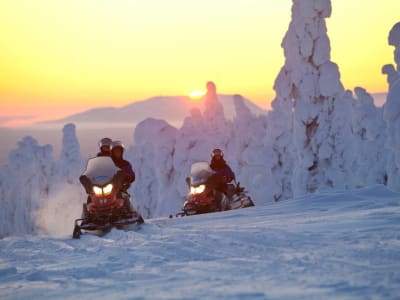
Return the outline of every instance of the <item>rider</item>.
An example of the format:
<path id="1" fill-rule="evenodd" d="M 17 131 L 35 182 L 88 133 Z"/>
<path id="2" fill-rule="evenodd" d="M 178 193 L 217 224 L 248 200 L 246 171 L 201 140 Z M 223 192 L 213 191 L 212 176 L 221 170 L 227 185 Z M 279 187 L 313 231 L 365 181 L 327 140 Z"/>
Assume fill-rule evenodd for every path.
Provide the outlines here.
<path id="1" fill-rule="evenodd" d="M 211 183 L 215 189 L 220 195 L 218 195 L 221 201 L 222 196 L 221 193 L 225 194 L 230 201 L 233 193 L 233 192 L 228 183 L 235 179 L 235 174 L 229 166 L 224 159 L 224 154 L 222 150 L 216 147 L 211 153 L 211 159 L 210 168 L 217 173 L 211 177 Z"/>
<path id="2" fill-rule="evenodd" d="M 132 183 L 135 179 L 135 174 L 132 168 L 132 166 L 128 161 L 123 158 L 123 153 L 125 148 L 121 141 L 113 141 L 111 144 L 111 157 L 114 163 L 117 167 L 121 169 L 115 176 L 116 183 L 120 188 L 120 192 L 119 196 L 120 196 L 125 200 L 125 204 L 130 208 L 130 199 L 129 201 L 130 196 L 127 191 Z"/>
<path id="3" fill-rule="evenodd" d="M 96 156 L 99 157 L 106 156 L 110 157 L 111 155 L 111 144 L 112 140 L 110 138 L 106 137 L 100 140 L 98 144 L 100 149 L 100 153 L 99 151 Z M 91 188 L 91 183 L 89 179 L 88 179 L 86 175 L 81 175 L 79 179 L 85 190 L 88 195 L 87 199 L 87 203 L 88 205 L 91 201 L 90 194 L 92 193 Z"/>
<path id="4" fill-rule="evenodd" d="M 97 157 L 102 156 L 111 156 L 111 145 L 112 141 L 110 138 L 106 137 L 99 141 L 99 144 L 100 152 L 97 153 Z"/>

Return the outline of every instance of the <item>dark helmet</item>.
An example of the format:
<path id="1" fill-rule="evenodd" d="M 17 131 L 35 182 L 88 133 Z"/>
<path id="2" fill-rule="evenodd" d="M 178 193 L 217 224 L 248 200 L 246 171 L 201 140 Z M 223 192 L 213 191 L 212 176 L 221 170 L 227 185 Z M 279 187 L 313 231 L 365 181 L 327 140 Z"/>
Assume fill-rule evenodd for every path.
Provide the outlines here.
<path id="1" fill-rule="evenodd" d="M 119 147 L 123 150 L 125 149 L 125 148 L 124 144 L 120 141 L 113 141 L 111 144 L 111 149 L 113 149 Z"/>
<path id="2" fill-rule="evenodd" d="M 98 145 L 99 143 L 99 148 L 104 147 L 102 146 L 106 146 L 110 147 L 112 142 L 112 140 L 110 138 L 106 137 L 104 138 L 103 138 L 99 141 Z"/>
<path id="3" fill-rule="evenodd" d="M 214 148 L 216 149 L 212 150 L 211 155 L 212 160 L 214 157 L 219 156 L 221 158 L 225 157 L 224 156 L 224 154 L 222 150 L 218 148 Z"/>

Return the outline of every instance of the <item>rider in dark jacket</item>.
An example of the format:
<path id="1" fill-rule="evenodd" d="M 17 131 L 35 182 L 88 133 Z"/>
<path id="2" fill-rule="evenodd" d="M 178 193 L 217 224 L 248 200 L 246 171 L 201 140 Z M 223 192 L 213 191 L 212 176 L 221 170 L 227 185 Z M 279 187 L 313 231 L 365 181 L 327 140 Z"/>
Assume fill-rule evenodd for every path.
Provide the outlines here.
<path id="1" fill-rule="evenodd" d="M 231 181 L 235 178 L 235 175 L 228 164 L 226 162 L 223 157 L 224 156 L 223 151 L 217 148 L 212 151 L 211 156 L 211 161 L 210 165 L 211 169 L 218 173 L 219 174 L 224 177 L 226 183 L 230 182 Z"/>
<path id="2" fill-rule="evenodd" d="M 115 165 L 121 170 L 117 172 L 114 178 L 117 186 L 119 190 L 118 196 L 124 200 L 124 205 L 129 211 L 134 212 L 138 215 L 138 224 L 143 223 L 144 221 L 141 215 L 131 206 L 130 197 L 128 190 L 130 186 L 135 180 L 135 174 L 132 167 L 131 163 L 123 158 L 123 153 L 125 148 L 121 141 L 113 141 L 111 144 L 111 157 Z"/>
<path id="3" fill-rule="evenodd" d="M 217 173 L 210 177 L 211 184 L 212 184 L 217 192 L 225 194 L 230 201 L 232 194 L 229 190 L 228 183 L 235 179 L 235 174 L 227 163 L 224 159 L 224 152 L 220 149 L 217 148 L 212 151 L 211 155 L 211 159 L 210 168 Z"/>
<path id="4" fill-rule="evenodd" d="M 126 201 L 126 205 L 130 205 L 130 196 L 127 191 L 132 183 L 135 179 L 135 174 L 132 168 L 132 166 L 128 161 L 123 158 L 124 146 L 120 141 L 113 141 L 111 144 L 111 157 L 114 163 L 117 167 L 121 169 L 115 176 L 115 180 L 117 185 L 120 189 L 120 196 Z"/>

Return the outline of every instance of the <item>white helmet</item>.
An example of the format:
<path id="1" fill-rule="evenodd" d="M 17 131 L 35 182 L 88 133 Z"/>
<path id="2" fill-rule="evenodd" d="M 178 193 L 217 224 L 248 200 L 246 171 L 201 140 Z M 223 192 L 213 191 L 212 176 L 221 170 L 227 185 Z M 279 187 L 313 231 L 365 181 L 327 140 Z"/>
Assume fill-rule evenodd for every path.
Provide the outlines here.
<path id="1" fill-rule="evenodd" d="M 111 149 L 119 147 L 121 147 L 123 151 L 125 148 L 124 144 L 120 141 L 116 140 L 118 141 L 113 141 L 111 144 Z"/>
<path id="2" fill-rule="evenodd" d="M 110 138 L 106 137 L 104 138 L 102 138 L 99 142 L 98 144 L 100 149 L 102 147 L 105 146 L 106 146 L 110 147 L 112 143 L 112 140 Z"/>

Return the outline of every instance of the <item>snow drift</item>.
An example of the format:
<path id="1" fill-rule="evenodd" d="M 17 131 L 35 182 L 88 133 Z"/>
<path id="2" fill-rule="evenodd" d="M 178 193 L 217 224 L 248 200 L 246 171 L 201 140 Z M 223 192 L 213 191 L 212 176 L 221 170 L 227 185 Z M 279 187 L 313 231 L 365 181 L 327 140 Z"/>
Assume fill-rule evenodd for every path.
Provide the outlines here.
<path id="1" fill-rule="evenodd" d="M 83 236 L 79 241 L 71 239 L 69 235 L 64 238 L 53 238 L 48 236 L 8 237 L 0 240 L 0 294 L 3 299 L 205 299 L 398 299 L 400 292 L 400 256 L 399 247 L 400 217 L 399 193 L 390 192 L 381 185 L 346 193 L 315 194 L 300 198 L 252 208 L 176 219 L 157 219 L 147 220 L 140 230 L 135 232 L 114 230 L 102 238 L 89 235 Z"/>

